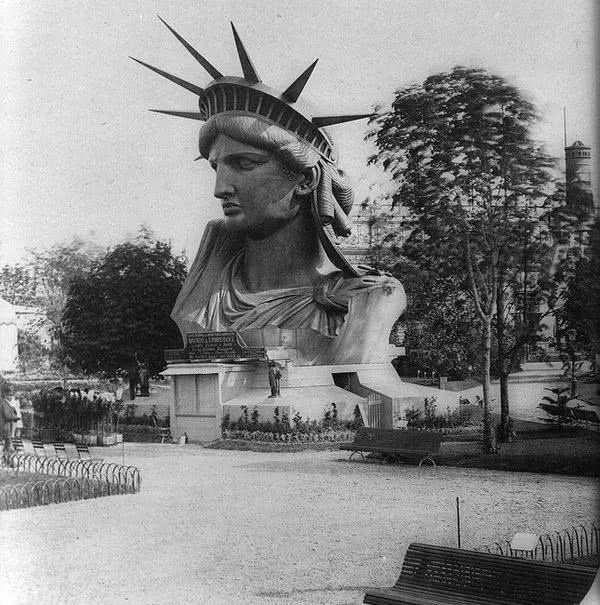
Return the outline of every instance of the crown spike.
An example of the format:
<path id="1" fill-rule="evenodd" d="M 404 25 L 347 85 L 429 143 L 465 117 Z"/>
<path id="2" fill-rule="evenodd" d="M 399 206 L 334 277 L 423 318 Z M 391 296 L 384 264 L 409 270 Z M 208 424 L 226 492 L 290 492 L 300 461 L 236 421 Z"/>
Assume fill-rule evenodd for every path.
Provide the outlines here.
<path id="1" fill-rule="evenodd" d="M 157 16 L 161 21 L 173 34 L 183 45 L 205 70 L 211 75 L 213 79 L 218 79 L 223 77 L 223 74 L 217 70 L 214 66 L 199 53 L 181 36 L 165 21 L 158 15 Z"/>
<path id="2" fill-rule="evenodd" d="M 199 96 L 203 95 L 205 90 L 191 83 L 181 79 L 166 72 L 150 65 L 137 59 L 130 57 L 132 59 L 142 65 L 175 83 L 192 92 Z"/>
<path id="3" fill-rule="evenodd" d="M 312 120 L 313 125 L 317 127 L 324 127 L 346 122 L 357 120 L 365 118 L 371 117 L 375 114 L 358 114 L 354 115 L 326 116 L 314 117 Z"/>
<path id="4" fill-rule="evenodd" d="M 287 88 L 281 95 L 283 99 L 289 102 L 294 102 L 298 99 L 310 77 L 318 61 L 318 58 Z"/>
<path id="5" fill-rule="evenodd" d="M 181 111 L 163 110 L 152 109 L 148 110 L 152 112 L 158 113 L 180 117 L 202 121 L 204 121 L 203 115 L 199 112 Z"/>
<path id="6" fill-rule="evenodd" d="M 231 25 L 237 50 L 242 68 L 243 74 L 245 79 L 252 83 L 259 83 L 261 80 L 248 54 L 245 49 L 233 23 L 231 21 Z"/>

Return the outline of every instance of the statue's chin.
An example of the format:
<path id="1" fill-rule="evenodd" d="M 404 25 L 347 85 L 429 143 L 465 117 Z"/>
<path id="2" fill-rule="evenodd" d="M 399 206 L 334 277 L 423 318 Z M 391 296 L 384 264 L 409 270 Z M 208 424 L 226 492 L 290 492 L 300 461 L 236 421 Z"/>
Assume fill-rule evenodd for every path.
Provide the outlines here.
<path id="1" fill-rule="evenodd" d="M 268 238 L 287 226 L 293 221 L 288 218 L 282 219 L 276 219 L 272 218 L 259 224 L 249 225 L 242 216 L 237 215 L 235 216 L 226 216 L 226 224 L 228 229 L 246 237 L 251 240 L 260 241 Z"/>

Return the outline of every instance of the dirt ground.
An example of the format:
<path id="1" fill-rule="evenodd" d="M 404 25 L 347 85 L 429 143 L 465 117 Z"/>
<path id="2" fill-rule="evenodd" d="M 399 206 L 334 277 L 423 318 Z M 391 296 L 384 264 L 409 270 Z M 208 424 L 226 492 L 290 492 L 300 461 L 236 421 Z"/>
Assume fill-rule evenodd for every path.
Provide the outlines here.
<path id="1" fill-rule="evenodd" d="M 414 541 L 456 546 L 456 496 L 461 502 L 462 547 L 478 548 L 512 536 L 517 531 L 549 532 L 597 520 L 597 480 L 589 478 L 442 467 L 415 468 L 411 466 L 348 462 L 346 454 L 338 451 L 264 453 L 205 449 L 194 445 L 126 444 L 125 461 L 142 469 L 142 489 L 140 493 L 0 513 L 0 601 L 4 604 L 144 604 L 185 603 L 285 605 L 358 604 L 369 587 L 392 585 L 397 578 L 407 546 Z M 121 462 L 121 446 L 96 450 L 108 461 Z"/>

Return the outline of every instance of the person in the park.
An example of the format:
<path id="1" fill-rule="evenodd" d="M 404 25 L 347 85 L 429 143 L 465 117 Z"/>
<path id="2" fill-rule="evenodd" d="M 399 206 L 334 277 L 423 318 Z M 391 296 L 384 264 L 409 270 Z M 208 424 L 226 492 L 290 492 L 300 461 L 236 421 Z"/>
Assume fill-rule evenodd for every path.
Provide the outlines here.
<path id="1" fill-rule="evenodd" d="M 5 453 L 12 450 L 13 424 L 20 420 L 20 416 L 10 402 L 10 398 L 12 394 L 12 386 L 2 377 L 0 377 L 0 440 L 3 444 L 3 450 Z"/>
<path id="2" fill-rule="evenodd" d="M 299 364 L 360 363 L 382 358 L 393 323 L 404 310 L 406 298 L 400 282 L 371 268 L 353 268 L 338 248 L 338 238 L 350 235 L 353 192 L 349 181 L 338 165 L 335 145 L 326 126 L 368 116 L 317 117 L 298 99 L 315 65 L 316 61 L 282 93 L 262 83 L 234 27 L 234 37 L 245 77 L 225 77 L 167 24 L 165 24 L 214 78 L 206 90 L 139 61 L 147 67 L 199 95 L 199 112 L 160 111 L 164 113 L 206 121 L 200 132 L 199 150 L 215 171 L 215 196 L 221 202 L 224 218 L 208 223 L 198 253 L 171 315 L 184 335 L 191 332 L 237 330 L 249 346 L 278 346 L 284 343 L 297 351 Z"/>

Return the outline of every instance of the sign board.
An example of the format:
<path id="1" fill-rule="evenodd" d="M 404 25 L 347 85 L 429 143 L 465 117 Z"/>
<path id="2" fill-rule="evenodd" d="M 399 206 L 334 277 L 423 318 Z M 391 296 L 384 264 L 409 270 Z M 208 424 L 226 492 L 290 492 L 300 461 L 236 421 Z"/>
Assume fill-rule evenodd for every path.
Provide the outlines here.
<path id="1" fill-rule="evenodd" d="M 238 353 L 241 347 L 238 343 L 236 332 L 205 332 L 203 333 L 193 333 L 187 335 L 187 348 L 190 359 L 224 359 L 240 357 Z"/>
<path id="2" fill-rule="evenodd" d="M 262 347 L 247 347 L 236 331 L 221 331 L 217 332 L 207 332 L 191 333 L 186 335 L 186 349 L 170 350 L 165 350 L 165 360 L 169 363 L 196 361 L 236 361 L 266 358 L 266 349 Z"/>

